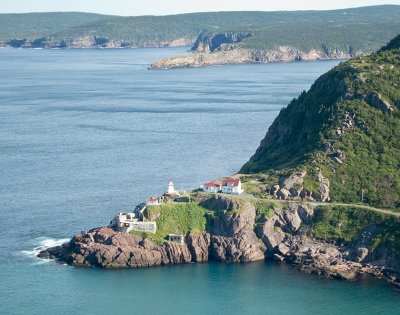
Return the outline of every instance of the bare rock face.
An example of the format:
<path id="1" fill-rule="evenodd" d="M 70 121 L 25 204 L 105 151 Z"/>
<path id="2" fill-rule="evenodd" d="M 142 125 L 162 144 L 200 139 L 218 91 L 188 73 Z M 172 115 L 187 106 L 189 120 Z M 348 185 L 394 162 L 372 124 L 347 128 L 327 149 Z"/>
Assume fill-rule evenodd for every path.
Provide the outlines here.
<path id="1" fill-rule="evenodd" d="M 342 252 L 337 246 L 321 241 L 314 240 L 304 235 L 292 237 L 288 240 L 286 246 L 290 248 L 287 260 L 300 266 L 301 270 L 311 273 L 341 279 L 351 280 L 363 273 L 362 266 L 360 264 L 346 260 Z"/>
<path id="2" fill-rule="evenodd" d="M 215 260 L 227 262 L 245 262 L 264 259 L 265 247 L 258 240 L 253 230 L 255 222 L 256 211 L 254 206 L 248 202 L 240 202 L 237 200 L 223 196 L 216 196 L 202 204 L 207 208 L 218 211 L 218 216 L 215 218 L 213 228 L 210 246 L 210 257 Z"/>
<path id="3" fill-rule="evenodd" d="M 285 200 L 287 200 L 291 194 L 290 195 L 290 191 L 285 188 L 283 188 L 279 190 L 276 195 L 277 195 L 278 199 Z"/>
<path id="4" fill-rule="evenodd" d="M 204 233 L 199 235 L 195 235 L 189 234 L 186 238 L 186 242 L 192 256 L 192 261 L 197 263 L 201 262 L 205 262 L 208 261 L 209 257 L 210 235 L 209 233 Z"/>
<path id="5" fill-rule="evenodd" d="M 280 186 L 289 189 L 295 186 L 296 185 L 303 185 L 304 177 L 306 175 L 306 171 L 304 171 L 299 173 L 293 174 L 287 177 L 284 177 L 280 178 Z"/>
<path id="6" fill-rule="evenodd" d="M 314 214 L 314 209 L 312 206 L 308 205 L 299 205 L 297 212 L 301 220 L 305 222 L 310 222 Z"/>
<path id="7" fill-rule="evenodd" d="M 276 209 L 274 215 L 270 218 L 266 219 L 258 225 L 256 231 L 257 235 L 263 242 L 267 248 L 268 255 L 273 255 L 278 249 L 279 245 L 285 241 L 287 237 L 287 232 L 290 235 L 295 233 L 299 230 L 302 223 L 302 219 L 310 221 L 313 215 L 313 208 L 309 206 L 305 206 L 294 203 L 288 203 L 288 209 Z"/>
<path id="8" fill-rule="evenodd" d="M 372 106 L 376 108 L 381 110 L 386 113 L 389 113 L 393 112 L 393 107 L 388 101 L 384 100 L 380 94 L 370 93 L 367 96 L 366 94 L 365 101 L 368 103 Z"/>
<path id="9" fill-rule="evenodd" d="M 296 232 L 300 227 L 302 222 L 298 213 L 299 206 L 296 204 L 289 204 L 289 209 L 283 211 L 283 218 L 285 223 L 285 229 L 289 232 Z"/>
<path id="10" fill-rule="evenodd" d="M 285 234 L 281 229 L 281 228 L 277 226 L 277 219 L 275 218 L 271 218 L 264 222 L 257 230 L 257 234 L 258 236 L 263 242 L 267 248 L 268 251 L 271 252 L 280 244 L 282 243 L 285 238 Z"/>
<path id="11" fill-rule="evenodd" d="M 91 266 L 103 268 L 129 268 L 146 267 L 170 264 L 176 264 L 189 263 L 193 261 L 205 261 L 208 257 L 208 252 L 209 234 L 205 234 L 198 236 L 187 236 L 191 241 L 189 246 L 185 244 L 181 245 L 174 243 L 165 243 L 162 245 L 155 245 L 148 239 L 126 233 L 119 233 L 109 228 L 94 228 L 85 234 L 81 233 L 73 237 L 70 242 L 61 246 L 50 248 L 39 254 L 43 257 L 55 258 L 75 266 Z M 192 252 L 195 255 L 193 259 Z"/>
<path id="12" fill-rule="evenodd" d="M 318 189 L 321 196 L 320 198 L 322 202 L 326 202 L 330 200 L 330 195 L 329 197 L 330 191 L 330 183 L 329 179 L 323 176 L 321 170 L 318 175 L 318 180 L 320 184 Z"/>
<path id="13" fill-rule="evenodd" d="M 232 262 L 247 262 L 259 260 L 264 260 L 264 247 L 259 243 L 257 238 L 254 233 L 242 233 L 236 237 L 212 236 L 211 241 L 210 251 L 210 255 L 214 260 L 231 263 Z"/>
<path id="14" fill-rule="evenodd" d="M 210 35 L 203 33 L 199 35 L 196 41 L 191 50 L 199 52 L 212 52 L 221 49 L 222 44 L 223 45 L 241 42 L 245 38 L 253 36 L 252 32 L 223 32 L 225 33 L 210 34 Z"/>

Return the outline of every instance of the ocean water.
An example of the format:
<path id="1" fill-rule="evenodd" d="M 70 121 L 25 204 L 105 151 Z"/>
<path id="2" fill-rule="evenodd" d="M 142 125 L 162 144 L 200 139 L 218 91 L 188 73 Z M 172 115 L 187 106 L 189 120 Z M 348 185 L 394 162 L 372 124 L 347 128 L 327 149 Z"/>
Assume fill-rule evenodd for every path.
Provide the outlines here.
<path id="1" fill-rule="evenodd" d="M 171 178 L 179 189 L 195 188 L 205 181 L 237 172 L 253 153 L 279 110 L 303 90 L 307 89 L 318 76 L 336 65 L 338 61 L 226 66 L 197 69 L 179 69 L 167 71 L 148 71 L 148 64 L 159 58 L 184 53 L 184 48 L 162 49 L 68 50 L 22 50 L 0 49 L 0 314 L 233 314 L 400 314 L 400 293 L 384 282 L 370 279 L 353 282 L 329 280 L 300 273 L 295 267 L 271 262 L 229 265 L 214 263 L 185 265 L 133 270 L 101 270 L 76 268 L 38 259 L 34 256 L 40 249 L 65 241 L 80 230 L 107 224 L 115 212 L 132 209 L 147 197 L 161 193 Z"/>

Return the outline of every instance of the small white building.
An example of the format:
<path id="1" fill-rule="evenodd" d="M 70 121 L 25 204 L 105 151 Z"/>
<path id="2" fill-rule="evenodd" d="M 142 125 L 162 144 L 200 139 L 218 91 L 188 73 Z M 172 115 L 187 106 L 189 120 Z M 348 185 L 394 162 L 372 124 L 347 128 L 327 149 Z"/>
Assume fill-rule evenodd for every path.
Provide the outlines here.
<path id="1" fill-rule="evenodd" d="M 116 228 L 116 231 L 129 233 L 131 231 L 138 231 L 149 232 L 156 233 L 156 222 L 145 222 L 141 221 L 136 217 L 134 213 L 125 212 L 121 212 L 116 216 L 113 219 L 110 223 L 110 227 Z"/>
<path id="2" fill-rule="evenodd" d="M 151 197 L 146 200 L 146 205 L 149 206 L 155 206 L 160 204 L 159 198 L 153 197 Z"/>
<path id="3" fill-rule="evenodd" d="M 222 189 L 222 183 L 219 181 L 211 181 L 213 182 L 206 183 L 201 186 L 201 188 L 204 192 L 209 193 L 217 193 L 221 191 Z"/>
<path id="4" fill-rule="evenodd" d="M 241 188 L 241 183 L 240 179 L 227 179 L 222 182 L 222 192 L 228 194 L 233 194 L 238 195 L 242 193 L 243 191 L 242 186 Z"/>
<path id="5" fill-rule="evenodd" d="M 176 198 L 180 197 L 180 195 L 179 191 L 175 190 L 174 185 L 172 180 L 169 180 L 167 189 L 166 190 L 164 195 L 164 202 L 174 201 L 174 198 Z"/>
<path id="6" fill-rule="evenodd" d="M 172 195 L 178 193 L 175 190 L 174 185 L 172 180 L 169 180 L 168 185 L 168 189 L 167 187 L 166 193 Z"/>
<path id="7" fill-rule="evenodd" d="M 183 245 L 184 243 L 184 236 L 182 235 L 173 234 L 169 234 L 168 236 L 168 240 L 171 242 L 178 243 L 176 244 Z"/>

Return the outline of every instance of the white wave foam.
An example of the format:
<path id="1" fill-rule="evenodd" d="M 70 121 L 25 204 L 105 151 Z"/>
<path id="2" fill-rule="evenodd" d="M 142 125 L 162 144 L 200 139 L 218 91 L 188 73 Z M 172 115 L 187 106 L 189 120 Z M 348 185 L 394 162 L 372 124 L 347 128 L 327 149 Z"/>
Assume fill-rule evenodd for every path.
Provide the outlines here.
<path id="1" fill-rule="evenodd" d="M 40 237 L 33 240 L 32 241 L 32 245 L 34 246 L 31 250 L 27 250 L 21 251 L 21 254 L 28 257 L 32 258 L 36 258 L 36 257 L 41 251 L 46 249 L 52 247 L 60 245 L 69 241 L 69 239 L 65 238 L 60 239 L 45 237 Z"/>

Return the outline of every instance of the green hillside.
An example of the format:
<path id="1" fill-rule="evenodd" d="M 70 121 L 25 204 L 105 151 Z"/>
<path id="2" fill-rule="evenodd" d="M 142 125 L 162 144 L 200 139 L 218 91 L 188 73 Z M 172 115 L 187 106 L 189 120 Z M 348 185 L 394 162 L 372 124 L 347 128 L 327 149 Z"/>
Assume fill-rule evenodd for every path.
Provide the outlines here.
<path id="1" fill-rule="evenodd" d="M 0 14 L 0 41 L 6 41 L 11 39 L 38 38 L 44 36 L 48 36 L 53 33 L 80 25 L 91 23 L 107 18 L 107 16 L 98 14 L 73 12 L 54 12 L 52 13 L 37 13 L 15 14 Z"/>
<path id="2" fill-rule="evenodd" d="M 110 42 L 118 46 L 150 47 L 171 45 L 174 41 L 182 40 L 174 44 L 193 44 L 199 34 L 214 35 L 226 31 L 251 31 L 253 36 L 238 44 L 244 48 L 255 49 L 270 49 L 280 45 L 289 45 L 300 48 L 305 51 L 326 46 L 326 49 L 345 48 L 352 50 L 372 51 L 377 49 L 400 31 L 400 6 L 385 5 L 342 10 L 320 11 L 266 12 L 224 12 L 198 13 L 162 16 L 123 17 L 81 13 L 43 13 L 21 14 L 0 14 L 0 40 L 4 45 L 30 47 L 80 47 L 76 40 L 86 37 L 93 39 L 85 44 L 91 46 L 106 46 Z"/>
<path id="3" fill-rule="evenodd" d="M 283 109 L 270 127 L 266 136 L 252 158 L 242 168 L 241 173 L 251 173 L 280 174 L 307 170 L 305 179 L 309 187 L 317 186 L 316 169 L 321 169 L 323 175 L 329 179 L 331 184 L 331 200 L 350 203 L 363 201 L 371 205 L 400 209 L 400 44 L 400 35 L 379 52 L 366 56 L 354 58 L 341 64 L 319 78 L 308 92 L 304 92 Z"/>

